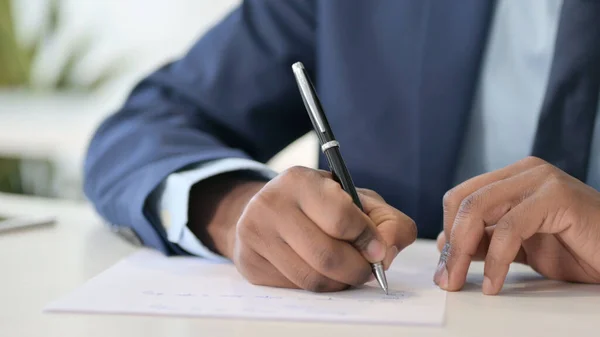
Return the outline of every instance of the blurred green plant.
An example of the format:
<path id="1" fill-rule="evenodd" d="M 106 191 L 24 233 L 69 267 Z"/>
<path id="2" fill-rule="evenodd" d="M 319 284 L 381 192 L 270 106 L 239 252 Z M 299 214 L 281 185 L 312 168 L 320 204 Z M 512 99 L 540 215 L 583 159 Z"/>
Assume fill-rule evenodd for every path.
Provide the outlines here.
<path id="1" fill-rule="evenodd" d="M 120 74 L 124 67 L 124 62 L 113 62 L 103 69 L 96 78 L 83 84 L 79 81 L 74 81 L 74 70 L 79 61 L 89 52 L 92 40 L 89 36 L 82 37 L 71 44 L 65 62 L 61 63 L 58 75 L 51 84 L 41 87 L 35 83 L 32 76 L 35 63 L 37 58 L 42 51 L 46 41 L 55 37 L 61 27 L 62 21 L 59 0 L 49 0 L 47 15 L 44 26 L 33 42 L 26 44 L 19 40 L 15 23 L 12 6 L 15 0 L 0 0 L 0 88 L 21 89 L 33 92 L 45 91 L 50 92 L 79 91 L 77 92 L 93 92 Z M 22 179 L 24 169 L 26 165 L 37 167 L 42 164 L 48 166 L 49 162 L 32 164 L 26 158 L 0 156 L 0 192 L 27 194 L 26 184 Z"/>
<path id="2" fill-rule="evenodd" d="M 0 158 L 0 192 L 23 193 L 23 187 L 21 186 L 20 169 L 20 160 L 16 158 Z"/>
<path id="3" fill-rule="evenodd" d="M 8 87 L 21 86 L 26 83 L 30 75 L 28 63 L 29 63 L 32 55 L 27 55 L 24 49 L 19 47 L 16 37 L 12 15 L 11 4 L 9 0 L 0 0 L 0 87 Z M 17 158 L 0 157 L 0 192 L 22 193 L 23 189 L 21 185 L 20 168 L 21 161 Z"/>
<path id="4" fill-rule="evenodd" d="M 19 47 L 16 37 L 12 15 L 11 3 L 10 0 L 0 0 L 0 86 L 14 86 L 21 85 L 26 82 L 29 77 L 29 71 L 30 67 L 27 66 L 30 60 L 30 56 L 26 55 L 25 51 Z"/>
<path id="5" fill-rule="evenodd" d="M 27 45 L 21 41 L 16 33 L 15 22 L 13 16 L 12 3 L 19 0 L 0 0 L 0 87 L 12 87 L 30 89 L 40 89 L 33 81 L 32 77 L 33 67 L 39 54 L 43 49 L 44 43 L 57 35 L 62 23 L 59 0 L 49 0 L 47 15 L 44 26 L 33 42 Z M 109 63 L 99 74 L 96 78 L 85 84 L 73 81 L 73 72 L 77 64 L 91 49 L 92 41 L 90 36 L 82 36 L 70 46 L 66 59 L 59 70 L 58 75 L 52 85 L 43 89 L 53 91 L 63 91 L 67 90 L 78 91 L 94 91 L 121 73 L 124 65 L 123 61 Z"/>

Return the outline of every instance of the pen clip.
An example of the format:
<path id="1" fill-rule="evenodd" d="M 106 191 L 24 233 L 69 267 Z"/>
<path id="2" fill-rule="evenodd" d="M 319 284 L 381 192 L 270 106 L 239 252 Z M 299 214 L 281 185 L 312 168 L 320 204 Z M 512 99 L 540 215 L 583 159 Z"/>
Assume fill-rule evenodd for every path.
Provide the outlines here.
<path id="1" fill-rule="evenodd" d="M 323 141 L 334 139 L 333 134 L 325 116 L 319 99 L 315 89 L 302 63 L 301 62 L 297 62 L 292 65 L 293 72 L 302 98 L 302 99 L 311 121 L 319 139 Z"/>

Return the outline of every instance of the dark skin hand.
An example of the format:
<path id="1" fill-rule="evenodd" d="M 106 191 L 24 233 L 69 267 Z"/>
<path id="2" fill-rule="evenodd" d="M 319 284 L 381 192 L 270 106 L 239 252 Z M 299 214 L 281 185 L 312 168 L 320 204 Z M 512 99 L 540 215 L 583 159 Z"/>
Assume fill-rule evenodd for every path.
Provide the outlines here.
<path id="1" fill-rule="evenodd" d="M 463 287 L 470 263 L 474 260 L 485 261 L 483 293 L 493 295 L 498 294 L 502 289 L 510 264 L 514 262 L 526 264 L 542 275 L 551 279 L 587 283 L 600 283 L 600 193 L 587 185 L 544 161 L 534 157 L 529 157 L 508 167 L 473 178 L 452 189 L 444 196 L 444 230 L 437 239 L 438 248 L 443 252 L 433 281 L 447 291 L 457 291 Z"/>
<path id="2" fill-rule="evenodd" d="M 351 198 L 331 176 L 328 172 L 300 167 L 295 167 L 287 170 L 268 182 L 256 181 L 233 175 L 222 175 L 201 183 L 192 190 L 190 201 L 190 225 L 193 232 L 214 251 L 232 260 L 240 273 L 251 283 L 267 286 L 304 289 L 317 292 L 336 291 L 363 284 L 372 278 L 370 262 L 383 261 L 386 270 L 397 254 L 416 239 L 416 225 L 410 218 L 388 204 L 375 192 L 363 189 L 358 190 L 364 209 L 364 213 L 353 203 Z"/>

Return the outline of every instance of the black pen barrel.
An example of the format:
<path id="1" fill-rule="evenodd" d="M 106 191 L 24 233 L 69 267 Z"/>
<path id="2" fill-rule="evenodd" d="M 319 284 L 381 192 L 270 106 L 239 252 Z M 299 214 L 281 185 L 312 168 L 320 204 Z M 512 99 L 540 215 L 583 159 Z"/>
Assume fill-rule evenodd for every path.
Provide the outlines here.
<path id="1" fill-rule="evenodd" d="M 353 201 L 359 208 L 359 209 L 363 210 L 362 204 L 360 200 L 354 184 L 349 172 L 343 160 L 342 159 L 340 150 L 338 146 L 334 146 L 324 150 L 324 153 L 327 158 L 334 180 L 341 184 L 343 189 L 352 197 Z"/>

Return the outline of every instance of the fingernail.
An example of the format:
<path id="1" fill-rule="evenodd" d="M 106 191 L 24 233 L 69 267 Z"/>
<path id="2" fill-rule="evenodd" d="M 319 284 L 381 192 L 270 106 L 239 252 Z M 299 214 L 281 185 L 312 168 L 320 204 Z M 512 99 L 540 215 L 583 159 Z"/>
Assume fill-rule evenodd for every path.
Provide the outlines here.
<path id="1" fill-rule="evenodd" d="M 377 240 L 372 240 L 367 246 L 366 252 L 373 261 L 378 261 L 376 262 L 382 261 L 385 257 L 385 248 L 383 244 Z"/>
<path id="2" fill-rule="evenodd" d="M 395 246 L 391 246 L 390 248 L 389 246 L 387 253 L 386 252 L 386 257 L 384 262 L 385 270 L 388 270 L 392 264 L 399 252 L 398 248 Z"/>
<path id="3" fill-rule="evenodd" d="M 445 290 L 447 288 L 448 284 L 448 274 L 445 261 L 440 261 L 436 270 L 434 277 L 434 282 L 441 288 Z"/>
<path id="4" fill-rule="evenodd" d="M 375 276 L 372 274 L 371 274 L 367 282 L 371 282 L 375 280 Z"/>
<path id="5" fill-rule="evenodd" d="M 482 290 L 485 295 L 489 295 L 493 294 L 493 285 L 490 278 L 486 276 L 485 275 L 484 280 L 482 286 Z"/>
<path id="6" fill-rule="evenodd" d="M 446 243 L 442 250 L 436 271 L 434 275 L 434 281 L 441 289 L 446 289 L 448 284 L 448 272 L 446 267 L 446 263 L 450 247 L 449 243 Z"/>
<path id="7" fill-rule="evenodd" d="M 448 272 L 446 267 L 444 263 L 443 271 L 440 280 L 439 287 L 442 289 L 447 290 L 448 286 Z"/>
<path id="8" fill-rule="evenodd" d="M 397 246 L 394 246 L 391 248 L 393 253 L 392 261 L 396 258 L 399 253 L 399 248 L 398 250 Z"/>

